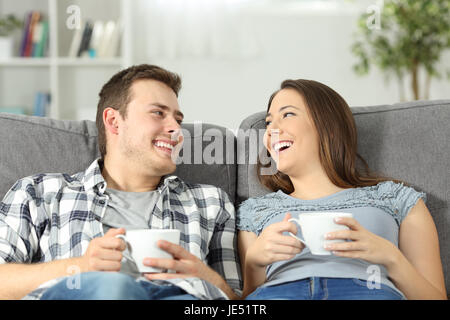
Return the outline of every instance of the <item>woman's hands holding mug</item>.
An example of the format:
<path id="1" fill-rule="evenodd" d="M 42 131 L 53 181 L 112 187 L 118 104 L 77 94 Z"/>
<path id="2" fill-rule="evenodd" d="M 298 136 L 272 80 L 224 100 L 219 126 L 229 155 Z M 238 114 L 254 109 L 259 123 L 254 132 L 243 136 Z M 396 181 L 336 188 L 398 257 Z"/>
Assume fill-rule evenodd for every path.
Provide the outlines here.
<path id="1" fill-rule="evenodd" d="M 348 239 L 353 241 L 347 242 L 331 243 L 324 248 L 330 251 L 337 256 L 364 260 L 374 264 L 381 264 L 388 268 L 394 263 L 394 259 L 398 256 L 399 250 L 393 243 L 369 231 L 363 227 L 353 218 L 340 217 L 335 219 L 335 223 L 348 226 L 351 230 L 343 230 L 327 233 L 324 238 L 328 240 L 343 239 L 343 240 Z"/>
<path id="2" fill-rule="evenodd" d="M 291 217 L 291 213 L 287 213 L 281 222 L 274 223 L 265 228 L 248 249 L 246 255 L 246 264 L 250 263 L 251 264 L 258 267 L 265 267 L 274 262 L 291 259 L 301 252 L 305 246 L 298 240 L 288 235 L 283 235 L 283 232 L 290 232 L 296 235 L 297 229 L 294 223 L 288 221 Z"/>

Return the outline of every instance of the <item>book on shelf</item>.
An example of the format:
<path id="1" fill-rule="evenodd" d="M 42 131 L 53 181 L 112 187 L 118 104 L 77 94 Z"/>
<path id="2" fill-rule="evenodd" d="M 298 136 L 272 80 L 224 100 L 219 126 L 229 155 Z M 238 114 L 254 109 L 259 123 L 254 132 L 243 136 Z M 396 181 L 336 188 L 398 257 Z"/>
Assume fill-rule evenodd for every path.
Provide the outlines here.
<path id="1" fill-rule="evenodd" d="M 121 31 L 122 27 L 120 22 L 109 21 L 105 23 L 101 21 L 90 22 L 92 21 L 86 21 L 83 28 L 76 29 L 73 34 L 71 43 L 68 54 L 69 57 L 113 58 L 112 57 L 117 57 L 120 44 Z"/>
<path id="2" fill-rule="evenodd" d="M 50 94 L 47 92 L 37 92 L 35 95 L 34 103 L 33 108 L 33 116 L 38 116 L 45 117 L 49 115 L 50 111 Z"/>
<path id="3" fill-rule="evenodd" d="M 49 36 L 49 26 L 48 21 L 43 14 L 38 11 L 32 11 L 26 14 L 23 31 L 22 41 L 21 43 L 19 55 L 22 57 L 43 57 L 47 56 Z"/>

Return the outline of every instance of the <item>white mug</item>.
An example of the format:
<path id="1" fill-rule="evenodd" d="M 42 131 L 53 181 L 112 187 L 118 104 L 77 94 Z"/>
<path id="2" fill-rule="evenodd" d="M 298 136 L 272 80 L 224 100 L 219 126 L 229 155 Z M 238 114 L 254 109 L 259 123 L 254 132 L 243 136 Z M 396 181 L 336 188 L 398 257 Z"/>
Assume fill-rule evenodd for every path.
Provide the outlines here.
<path id="1" fill-rule="evenodd" d="M 324 235 L 330 232 L 341 230 L 349 230 L 347 226 L 334 223 L 334 219 L 338 217 L 353 217 L 352 213 L 336 212 L 306 212 L 298 214 L 298 219 L 292 218 L 287 221 L 296 221 L 301 229 L 304 240 L 289 232 L 290 235 L 299 240 L 306 246 L 308 247 L 313 255 L 331 255 L 330 251 L 323 248 L 326 244 L 346 241 L 341 239 L 333 240 L 325 240 Z"/>
<path id="2" fill-rule="evenodd" d="M 164 271 L 161 269 L 143 265 L 143 260 L 146 258 L 173 258 L 171 254 L 159 248 L 157 245 L 157 240 L 165 240 L 174 243 L 178 245 L 180 241 L 180 230 L 174 229 L 137 229 L 135 230 L 127 230 L 125 235 L 119 235 L 115 236 L 122 239 L 126 242 L 127 248 L 124 252 L 124 258 L 133 260 L 141 273 L 158 273 Z M 131 257 L 125 252 L 128 251 Z"/>

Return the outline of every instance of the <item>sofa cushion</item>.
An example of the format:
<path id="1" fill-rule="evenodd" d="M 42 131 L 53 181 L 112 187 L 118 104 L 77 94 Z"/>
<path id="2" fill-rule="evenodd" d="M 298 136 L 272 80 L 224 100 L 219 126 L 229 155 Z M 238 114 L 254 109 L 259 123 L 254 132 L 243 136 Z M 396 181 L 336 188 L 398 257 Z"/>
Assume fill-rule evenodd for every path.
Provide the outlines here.
<path id="1" fill-rule="evenodd" d="M 23 177 L 39 173 L 61 172 L 71 174 L 85 170 L 93 160 L 99 156 L 97 144 L 97 130 L 94 122 L 87 120 L 80 121 L 58 120 L 46 118 L 0 113 L 0 143 L 1 147 L 0 160 L 0 195 L 1 199 L 17 180 Z M 179 156 L 186 162 L 178 165 L 175 174 L 187 182 L 209 184 L 222 188 L 234 203 L 236 188 L 236 171 L 234 147 L 235 137 L 231 131 L 219 126 L 208 124 L 183 124 L 183 128 L 189 132 L 189 139 L 186 133 L 184 146 Z"/>
<path id="2" fill-rule="evenodd" d="M 450 293 L 450 172 L 449 168 L 450 150 L 450 99 L 439 101 L 421 101 L 369 107 L 353 107 L 352 111 L 356 122 L 358 134 L 358 151 L 367 162 L 372 170 L 406 182 L 419 191 L 427 193 L 427 205 L 432 215 L 438 231 L 440 244 L 442 262 L 446 279 L 446 286 Z M 238 144 L 245 143 L 245 155 L 241 156 L 245 161 L 238 162 L 237 202 L 239 203 L 248 198 L 265 194 L 271 191 L 259 183 L 256 174 L 256 166 L 252 160 L 256 157 L 248 152 L 249 145 L 255 144 L 259 146 L 258 150 L 263 150 L 262 139 L 258 139 L 249 143 L 249 130 L 265 129 L 265 111 L 251 115 L 241 123 L 237 138 Z"/>

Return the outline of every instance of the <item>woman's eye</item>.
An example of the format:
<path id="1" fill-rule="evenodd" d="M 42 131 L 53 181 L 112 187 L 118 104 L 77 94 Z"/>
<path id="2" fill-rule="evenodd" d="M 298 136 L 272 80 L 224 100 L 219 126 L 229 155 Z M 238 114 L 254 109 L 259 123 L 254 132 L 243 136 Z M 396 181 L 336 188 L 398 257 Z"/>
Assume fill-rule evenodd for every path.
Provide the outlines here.
<path id="1" fill-rule="evenodd" d="M 156 111 L 158 110 L 151 112 L 158 115 L 161 116 L 163 115 L 163 112 L 161 111 Z"/>
<path id="2" fill-rule="evenodd" d="M 291 112 L 288 112 L 284 114 L 283 117 L 284 118 L 285 118 L 289 115 L 290 116 L 295 115 L 295 114 Z"/>
<path id="3" fill-rule="evenodd" d="M 266 120 L 265 122 L 266 128 L 269 124 L 270 126 L 271 121 Z"/>

